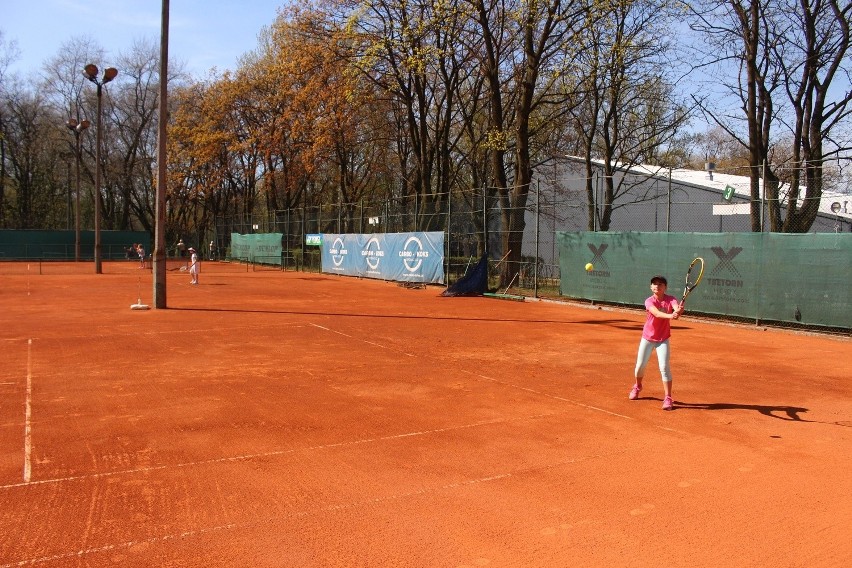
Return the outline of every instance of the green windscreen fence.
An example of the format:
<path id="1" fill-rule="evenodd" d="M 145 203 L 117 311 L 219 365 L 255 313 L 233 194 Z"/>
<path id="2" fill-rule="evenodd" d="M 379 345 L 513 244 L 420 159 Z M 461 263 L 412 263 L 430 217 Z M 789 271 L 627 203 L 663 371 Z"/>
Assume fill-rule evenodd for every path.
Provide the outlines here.
<path id="1" fill-rule="evenodd" d="M 25 260 L 30 259 L 53 260 L 74 260 L 76 255 L 76 232 L 67 230 L 48 231 L 44 230 L 0 230 L 0 260 Z M 101 231 L 101 258 L 107 260 L 128 258 L 128 249 L 137 243 L 142 244 L 147 254 L 151 251 L 151 235 L 144 231 L 121 231 Z M 80 231 L 80 255 L 82 259 L 94 259 L 94 231 Z M 134 251 L 130 258 L 138 258 Z"/>
<path id="2" fill-rule="evenodd" d="M 669 293 L 678 297 L 682 294 L 686 270 L 694 257 L 702 257 L 705 261 L 704 278 L 687 302 L 690 311 L 743 318 L 845 328 L 852 326 L 852 310 L 850 306 L 852 283 L 852 233 L 792 234 L 770 233 L 724 233 L 558 232 L 561 284 L 560 293 L 565 296 L 617 303 L 640 305 L 650 293 L 649 280 L 655 274 L 665 275 L 669 283 Z M 593 263 L 593 270 L 585 271 L 585 263 Z"/>
<path id="3" fill-rule="evenodd" d="M 282 233 L 238 234 L 240 233 L 231 233 L 231 258 L 264 264 L 280 264 L 282 256 Z"/>

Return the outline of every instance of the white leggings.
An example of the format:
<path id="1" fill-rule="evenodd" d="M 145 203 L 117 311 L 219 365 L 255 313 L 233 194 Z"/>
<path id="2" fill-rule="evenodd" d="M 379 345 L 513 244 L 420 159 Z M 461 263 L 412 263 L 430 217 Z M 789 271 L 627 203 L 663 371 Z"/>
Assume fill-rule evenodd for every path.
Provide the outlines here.
<path id="1" fill-rule="evenodd" d="M 644 372 L 652 351 L 656 349 L 661 376 L 663 382 L 671 382 L 672 380 L 669 362 L 670 357 L 669 340 L 667 339 L 661 342 L 649 341 L 643 337 L 640 342 L 635 369 L 635 377 L 640 379 L 644 377 Z"/>

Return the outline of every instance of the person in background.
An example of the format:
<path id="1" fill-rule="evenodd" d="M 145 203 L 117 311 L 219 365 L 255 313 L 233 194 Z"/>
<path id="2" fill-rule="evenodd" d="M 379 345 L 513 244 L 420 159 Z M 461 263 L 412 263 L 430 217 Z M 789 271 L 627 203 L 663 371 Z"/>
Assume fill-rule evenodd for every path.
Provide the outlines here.
<path id="1" fill-rule="evenodd" d="M 215 247 L 214 242 L 212 239 L 209 244 L 209 260 L 214 260 L 215 256 Z"/>
<path id="2" fill-rule="evenodd" d="M 190 247 L 188 250 L 191 256 L 190 262 L 191 262 L 189 270 L 191 277 L 191 284 L 198 285 L 199 265 L 198 255 L 197 252 L 194 248 Z"/>

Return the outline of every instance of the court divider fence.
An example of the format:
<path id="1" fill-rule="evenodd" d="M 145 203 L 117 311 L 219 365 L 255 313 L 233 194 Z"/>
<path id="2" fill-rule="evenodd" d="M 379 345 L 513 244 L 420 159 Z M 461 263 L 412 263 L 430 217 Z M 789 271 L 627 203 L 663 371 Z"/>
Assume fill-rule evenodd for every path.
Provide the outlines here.
<path id="1" fill-rule="evenodd" d="M 74 261 L 76 256 L 76 232 L 68 230 L 0 230 L 0 261 L 34 260 L 53 261 Z M 136 251 L 129 251 L 135 244 L 142 244 L 147 254 L 151 251 L 151 236 L 145 231 L 110 231 L 101 231 L 102 260 L 137 259 Z M 94 231 L 80 231 L 80 261 L 90 261 L 94 260 Z"/>
<path id="2" fill-rule="evenodd" d="M 565 299 L 566 295 L 560 245 L 556 237 L 561 232 L 587 232 L 601 235 L 637 232 L 649 234 L 700 234 L 702 239 L 727 241 L 729 235 L 743 235 L 747 239 L 770 234 L 773 248 L 790 248 L 788 259 L 809 248 L 809 235 L 836 235 L 840 242 L 848 242 L 852 237 L 847 220 L 826 215 L 819 217 L 808 233 L 778 233 L 731 230 L 735 216 L 716 215 L 714 206 L 723 200 L 722 191 L 685 194 L 677 187 L 657 178 L 650 187 L 642 187 L 644 199 L 638 198 L 614 210 L 608 230 L 602 230 L 598 217 L 603 208 L 581 191 L 566 189 L 577 185 L 581 178 L 565 184 L 539 182 L 528 195 L 524 208 L 512 208 L 499 198 L 495 188 L 477 188 L 424 198 L 416 196 L 355 203 L 297 207 L 259 215 L 217 218 L 215 240 L 224 258 L 230 253 L 230 232 L 281 233 L 281 266 L 286 270 L 319 272 L 321 268 L 321 248 L 316 240 L 323 234 L 380 234 L 438 230 L 444 234 L 445 284 L 450 286 L 474 266 L 487 248 L 491 262 L 489 288 L 499 292 L 539 298 Z M 834 326 L 835 317 L 822 318 L 819 310 L 806 310 L 801 320 L 795 320 L 795 310 L 766 311 L 762 300 L 760 312 L 715 308 L 707 312 L 743 322 L 782 321 L 792 326 Z M 639 307 L 646 296 L 644 290 L 617 300 L 599 298 L 590 294 L 569 294 L 573 299 L 601 303 L 609 301 Z M 841 275 L 830 277 L 852 283 L 852 270 L 848 258 L 833 266 Z M 505 258 L 509 240 L 522 242 L 520 261 Z M 510 215 L 519 212 L 524 223 L 509 224 Z M 581 270 L 590 258 L 570 267 Z M 742 227 L 747 227 L 748 215 L 740 215 Z M 852 332 L 852 323 L 848 320 L 840 326 Z M 511 277 L 508 287 L 504 276 L 507 271 Z M 640 187 L 640 180 L 627 180 Z M 676 268 L 677 274 L 686 269 Z"/>
<path id="3" fill-rule="evenodd" d="M 427 191 L 380 199 L 316 204 L 324 195 L 304 193 L 302 206 L 216 218 L 212 228 L 200 228 L 192 241 L 207 260 L 235 259 L 257 268 L 320 272 L 322 249 L 314 239 L 324 234 L 379 234 L 437 232 L 444 234 L 444 284 L 449 285 L 461 278 L 487 250 L 492 262 L 489 287 L 501 292 L 540 298 L 565 298 L 565 266 L 557 233 L 586 232 L 605 235 L 634 232 L 660 234 L 701 234 L 703 239 L 726 235 L 774 235 L 761 246 L 778 248 L 777 262 L 807 265 L 811 257 L 829 254 L 824 250 L 810 250 L 808 235 L 835 235 L 845 244 L 852 236 L 852 193 L 826 190 L 815 199 L 800 196 L 798 206 L 814 205 L 815 216 L 804 224 L 778 228 L 788 212 L 783 199 L 768 200 L 762 192 L 754 198 L 749 195 L 750 178 L 716 173 L 716 177 L 685 170 L 634 168 L 604 173 L 598 163 L 590 176 L 585 173 L 584 164 L 568 162 L 538 171 L 534 185 L 501 189 L 490 187 L 455 188 L 449 193 Z M 73 260 L 75 256 L 74 231 L 22 231 L 0 230 L 0 260 Z M 780 308 L 780 313 L 715 307 L 711 312 L 744 321 L 778 318 L 793 325 L 830 325 L 831 314 L 799 306 L 790 322 L 789 307 Z M 102 231 L 102 259 L 137 258 L 128 248 L 140 241 L 150 256 L 152 237 L 143 231 Z M 852 283 L 849 255 L 808 275 L 814 283 L 828 278 Z M 278 234 L 273 239 L 272 248 L 243 255 L 233 241 L 233 234 L 250 235 Z M 81 261 L 94 260 L 93 231 L 81 231 Z M 617 301 L 640 306 L 644 293 Z M 842 294 L 835 291 L 825 297 L 826 303 L 845 301 Z M 611 301 L 597 298 L 589 291 L 576 299 L 598 302 Z M 786 278 L 799 276 L 794 269 Z M 852 328 L 847 318 L 845 329 Z"/>

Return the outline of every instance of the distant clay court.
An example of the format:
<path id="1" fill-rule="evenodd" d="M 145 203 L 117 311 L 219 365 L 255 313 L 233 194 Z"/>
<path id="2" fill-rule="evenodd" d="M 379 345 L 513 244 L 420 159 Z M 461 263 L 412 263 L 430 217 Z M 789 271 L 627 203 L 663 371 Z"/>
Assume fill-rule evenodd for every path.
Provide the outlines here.
<path id="1" fill-rule="evenodd" d="M 203 262 L 198 287 L 174 263 L 168 272 L 168 310 L 130 310 L 132 303 L 153 304 L 151 271 L 129 261 L 104 263 L 104 274 L 95 275 L 90 263 L 1 263 L 0 286 L 0 566 L 79 567 L 657 567 L 852 567 L 852 341 L 847 338 L 699 321 L 687 316 L 673 323 L 674 412 L 661 411 L 662 388 L 653 356 L 639 401 L 627 399 L 644 315 L 634 310 L 599 309 L 562 303 L 440 297 L 441 287 L 405 288 L 393 283 L 297 272 L 257 271 L 238 264 Z"/>

